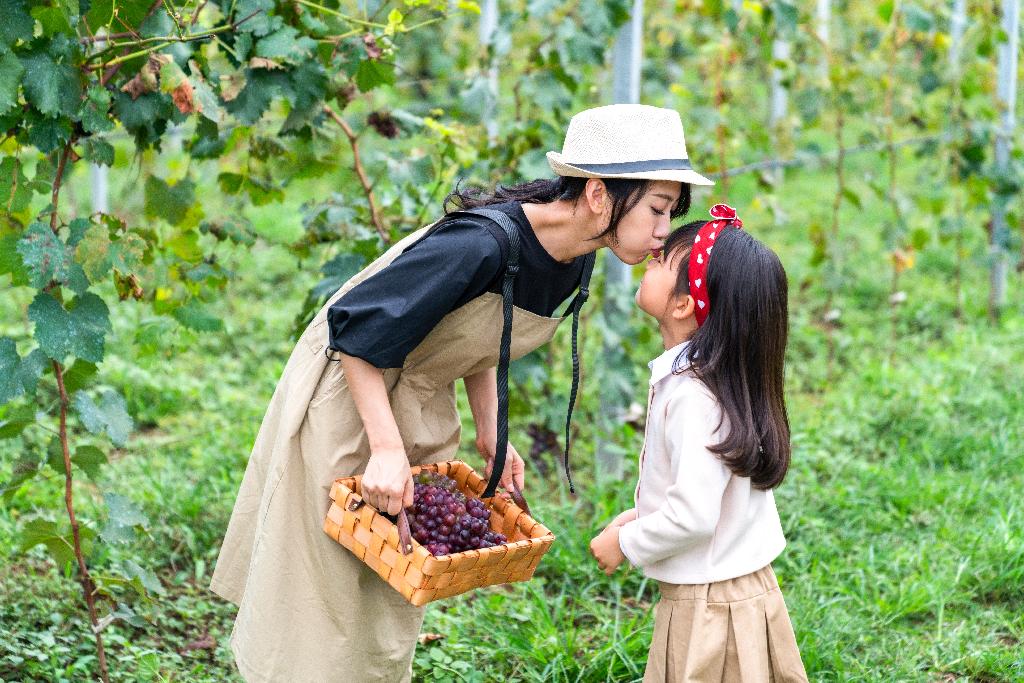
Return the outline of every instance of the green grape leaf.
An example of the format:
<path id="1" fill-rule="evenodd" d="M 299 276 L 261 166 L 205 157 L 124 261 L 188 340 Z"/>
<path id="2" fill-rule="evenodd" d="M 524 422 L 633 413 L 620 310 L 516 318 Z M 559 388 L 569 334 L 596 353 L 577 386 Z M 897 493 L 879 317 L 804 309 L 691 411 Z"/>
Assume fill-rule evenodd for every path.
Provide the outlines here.
<path id="1" fill-rule="evenodd" d="M 150 8 L 153 4 L 151 0 L 93 0 L 88 4 L 82 3 L 82 8 L 86 13 L 85 17 L 87 24 L 95 30 L 101 26 L 114 25 L 123 25 L 135 27 L 140 25 L 149 13 Z"/>
<path id="2" fill-rule="evenodd" d="M 96 164 L 110 167 L 113 166 L 115 158 L 115 148 L 108 142 L 99 138 L 93 137 L 89 137 L 84 142 L 84 157 L 89 161 Z"/>
<path id="3" fill-rule="evenodd" d="M 161 64 L 159 68 L 159 87 L 161 92 L 170 94 L 184 83 L 188 82 L 187 76 L 178 64 L 173 60 L 169 59 Z"/>
<path id="4" fill-rule="evenodd" d="M 58 7 L 35 6 L 31 11 L 31 16 L 38 21 L 43 29 L 43 34 L 49 37 L 60 34 L 69 34 L 73 32 L 72 23 L 69 18 L 67 12 Z"/>
<path id="5" fill-rule="evenodd" d="M 208 122 L 218 123 L 223 117 L 223 111 L 219 100 L 213 89 L 203 76 L 202 70 L 194 60 L 189 62 L 191 77 L 190 81 L 194 91 L 194 99 L 199 104 L 200 112 Z M 212 125 L 213 137 L 216 138 L 217 125 Z M 203 124 L 201 119 L 198 125 Z"/>
<path id="6" fill-rule="evenodd" d="M 17 245 L 17 249 L 28 272 L 31 286 L 42 289 L 52 281 L 67 285 L 77 293 L 84 293 L 89 283 L 81 266 L 73 260 L 73 252 L 46 224 L 37 222 L 30 225 L 28 229 Z"/>
<path id="7" fill-rule="evenodd" d="M 290 58 L 295 61 L 302 60 L 312 54 L 317 45 L 316 41 L 306 36 L 299 36 L 298 30 L 290 26 L 283 26 L 276 31 L 262 38 L 256 43 L 255 56 L 270 59 Z"/>
<path id="8" fill-rule="evenodd" d="M 93 363 L 79 358 L 75 360 L 73 364 L 63 372 L 63 379 L 66 391 L 69 395 L 74 393 L 85 387 L 88 383 L 97 373 L 97 366 Z"/>
<path id="9" fill-rule="evenodd" d="M 307 60 L 300 64 L 291 72 L 292 78 L 292 94 L 290 98 L 293 105 L 285 122 L 282 126 L 281 132 L 285 133 L 302 128 L 314 117 L 321 114 L 323 101 L 327 84 L 327 78 L 322 66 L 314 60 Z"/>
<path id="10" fill-rule="evenodd" d="M 68 247 L 77 247 L 92 224 L 88 218 L 79 217 L 73 219 L 68 225 L 68 229 L 69 235 L 67 241 Z"/>
<path id="11" fill-rule="evenodd" d="M 113 231 L 122 224 L 116 222 L 108 223 L 92 224 L 77 246 L 76 256 L 91 281 L 99 282 L 113 267 L 123 273 L 130 273 L 141 264 L 146 250 L 146 242 L 135 233 L 127 232 L 119 236 Z"/>
<path id="12" fill-rule="evenodd" d="M 184 261 L 191 263 L 197 263 L 202 259 L 203 255 L 202 250 L 199 244 L 199 233 L 190 229 L 180 232 L 172 238 L 166 241 L 165 245 L 174 254 Z"/>
<path id="13" fill-rule="evenodd" d="M 90 292 L 78 296 L 73 302 L 73 308 L 67 310 L 52 295 L 40 291 L 28 307 L 28 318 L 35 323 L 35 337 L 41 349 L 52 359 L 62 361 L 69 354 L 96 363 L 102 361 L 104 350 L 104 337 L 111 328 L 107 306 L 100 297 Z"/>
<path id="14" fill-rule="evenodd" d="M 19 396 L 25 395 L 34 396 L 38 381 L 46 366 L 47 360 L 44 353 L 39 349 L 35 349 L 24 358 L 19 357 L 16 349 L 15 340 L 7 337 L 0 337 L 0 405 L 4 404 Z"/>
<path id="15" fill-rule="evenodd" d="M 91 445 L 83 445 L 77 447 L 72 457 L 72 463 L 81 469 L 92 479 L 96 479 L 99 475 L 101 466 L 107 463 L 108 459 L 105 453 L 98 447 Z"/>
<path id="16" fill-rule="evenodd" d="M 24 429 L 35 422 L 35 408 L 32 406 L 17 406 L 6 413 L 3 418 L 0 418 L 0 439 L 12 438 L 23 432 Z"/>
<path id="17" fill-rule="evenodd" d="M 148 526 L 149 520 L 139 507 L 130 499 L 122 495 L 111 493 L 105 493 L 104 497 L 107 507 L 107 520 L 101 533 L 102 537 L 107 541 L 120 542 L 127 542 L 132 540 L 135 528 Z"/>
<path id="18" fill-rule="evenodd" d="M 270 15 L 269 12 L 274 9 L 274 0 L 237 0 L 233 4 L 235 9 L 233 21 L 239 22 L 238 31 L 242 33 L 251 33 L 256 36 L 262 36 L 268 34 L 283 23 L 281 17 Z"/>
<path id="19" fill-rule="evenodd" d="M 28 273 L 24 267 L 20 254 L 17 251 L 17 245 L 19 241 L 19 236 L 15 234 L 0 238 L 0 275 L 11 274 L 11 284 L 15 286 L 26 286 L 30 283 Z"/>
<path id="20" fill-rule="evenodd" d="M 112 389 L 106 389 L 100 395 L 99 405 L 84 391 L 75 392 L 73 405 L 86 429 L 93 434 L 106 433 L 114 445 L 120 447 L 124 446 L 134 426 L 133 420 L 127 412 L 125 400 L 121 394 Z"/>
<path id="21" fill-rule="evenodd" d="M 162 93 L 144 93 L 133 100 L 131 96 L 123 92 L 116 92 L 114 96 L 114 113 L 126 130 L 134 136 L 138 144 L 144 147 L 155 143 L 166 130 L 167 122 L 174 114 L 175 108 L 170 97 Z"/>
<path id="22" fill-rule="evenodd" d="M 0 45 L 10 46 L 20 39 L 24 40 L 32 36 L 34 27 L 34 20 L 26 9 L 24 0 L 0 0 L 0 15 L 3 19 L 0 23 Z"/>
<path id="23" fill-rule="evenodd" d="M 18 89 L 24 72 L 24 68 L 18 58 L 11 52 L 6 52 L 0 47 L 0 115 L 12 109 L 18 102 Z"/>
<path id="24" fill-rule="evenodd" d="M 374 60 L 368 59 L 361 62 L 355 76 L 356 83 L 360 91 L 366 92 L 375 88 L 381 85 L 393 85 L 396 81 L 394 69 L 392 65 Z"/>
<path id="25" fill-rule="evenodd" d="M 175 309 L 172 314 L 175 319 L 184 326 L 195 331 L 203 332 L 220 331 L 224 327 L 221 319 L 211 313 L 196 300 L 192 298 L 184 305 Z"/>
<path id="26" fill-rule="evenodd" d="M 56 62 L 44 47 L 37 47 L 19 56 L 24 69 L 23 84 L 26 100 L 46 115 L 72 115 L 77 111 L 81 94 L 81 85 L 78 71 L 70 64 Z"/>
<path id="27" fill-rule="evenodd" d="M 25 552 L 38 545 L 44 544 L 57 565 L 62 568 L 75 561 L 72 533 L 63 529 L 54 522 L 41 519 L 36 519 L 25 523 L 22 527 L 20 538 L 20 552 Z M 79 533 L 83 555 L 88 556 L 91 551 L 92 544 L 96 534 L 92 529 L 86 526 L 79 526 Z"/>
<path id="28" fill-rule="evenodd" d="M 231 216 L 202 222 L 199 227 L 201 233 L 213 235 L 219 241 L 229 240 L 234 243 L 249 246 L 255 243 L 255 235 L 250 221 L 243 216 Z"/>
<path id="29" fill-rule="evenodd" d="M 130 559 L 123 562 L 123 570 L 126 576 L 129 580 L 129 584 L 136 593 L 144 597 L 148 597 L 150 593 L 160 594 L 164 594 L 164 588 L 155 574 L 151 571 L 139 565 Z"/>
<path id="30" fill-rule="evenodd" d="M 365 261 L 361 256 L 349 253 L 343 253 L 333 258 L 321 267 L 321 272 L 326 276 L 313 289 L 313 294 L 318 300 L 328 296 L 336 291 L 363 268 Z"/>
<path id="31" fill-rule="evenodd" d="M 35 112 L 29 112 L 30 116 L 26 117 L 31 123 L 28 132 L 28 141 L 45 155 L 64 146 L 71 139 L 72 127 L 70 120 L 63 118 L 53 119 L 44 117 Z"/>
<path id="32" fill-rule="evenodd" d="M 19 213 L 29 206 L 33 195 L 33 186 L 24 173 L 23 163 L 13 156 L 8 156 L 0 160 L 0 188 L 8 188 L 6 192 L 0 192 L 0 202 L 7 211 L 13 213 Z"/>
<path id="33" fill-rule="evenodd" d="M 83 128 L 90 133 L 100 133 L 114 129 L 114 123 L 108 116 L 112 101 L 109 91 L 102 86 L 94 85 L 88 89 L 87 96 L 82 102 L 79 114 Z"/>
<path id="34" fill-rule="evenodd" d="M 41 465 L 38 456 L 29 450 L 24 450 L 12 466 L 10 478 L 0 485 L 0 498 L 9 501 L 23 484 L 38 475 L 41 469 Z"/>
<path id="35" fill-rule="evenodd" d="M 55 435 L 47 442 L 45 463 L 54 471 L 60 473 L 65 473 L 65 469 L 63 457 L 63 448 L 61 442 L 60 437 Z"/>
<path id="36" fill-rule="evenodd" d="M 194 191 L 195 187 L 190 179 L 183 179 L 172 186 L 156 176 L 151 175 L 146 178 L 145 205 L 146 216 L 152 218 L 161 217 L 171 224 L 176 225 L 181 224 L 195 201 Z"/>
<path id="37" fill-rule="evenodd" d="M 289 74 L 279 70 L 255 69 L 244 69 L 246 83 L 237 96 L 226 104 L 226 109 L 243 123 L 252 124 L 259 120 L 275 98 L 290 93 Z"/>

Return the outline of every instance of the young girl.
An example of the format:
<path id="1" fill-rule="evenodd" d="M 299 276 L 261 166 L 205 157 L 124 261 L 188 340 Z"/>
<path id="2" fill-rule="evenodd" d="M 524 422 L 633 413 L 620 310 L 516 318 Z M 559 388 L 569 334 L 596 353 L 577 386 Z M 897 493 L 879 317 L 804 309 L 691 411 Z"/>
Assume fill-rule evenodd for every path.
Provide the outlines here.
<path id="1" fill-rule="evenodd" d="M 658 583 L 662 597 L 655 609 L 655 626 L 644 678 L 645 683 L 707 681 L 807 681 L 787 610 L 770 563 L 782 552 L 785 542 L 771 489 L 782 482 L 790 462 L 789 428 L 783 394 L 783 369 L 787 332 L 787 279 L 777 255 L 747 233 L 731 207 L 715 205 L 711 222 L 690 224 L 672 232 L 662 252 L 651 257 L 635 299 L 639 307 L 657 320 L 666 351 L 652 362 L 647 426 L 634 508 L 620 514 L 589 546 L 601 569 L 610 575 L 626 559 Z"/>

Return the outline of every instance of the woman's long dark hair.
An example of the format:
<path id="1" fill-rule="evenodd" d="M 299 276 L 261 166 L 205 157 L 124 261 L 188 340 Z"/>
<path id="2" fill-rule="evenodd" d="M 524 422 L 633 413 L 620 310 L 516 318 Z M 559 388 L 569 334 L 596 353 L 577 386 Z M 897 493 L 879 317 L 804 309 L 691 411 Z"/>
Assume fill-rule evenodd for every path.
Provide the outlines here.
<path id="1" fill-rule="evenodd" d="M 729 425 L 729 432 L 721 442 L 710 447 L 736 475 L 750 478 L 757 489 L 772 489 L 782 482 L 789 467 L 791 455 L 790 432 L 784 397 L 784 358 L 788 335 L 788 305 L 787 276 L 779 258 L 773 251 L 742 229 L 727 228 L 718 235 L 707 269 L 707 288 L 711 309 L 703 325 L 692 336 L 684 354 L 692 370 L 716 398 Z M 679 278 L 687 288 L 687 269 L 685 261 L 679 269 Z"/>
<path id="2" fill-rule="evenodd" d="M 510 201 L 525 203 L 548 203 L 560 200 L 571 201 L 575 204 L 583 194 L 588 178 L 559 176 L 554 179 L 539 179 L 512 186 L 497 186 L 492 192 L 478 187 L 461 188 L 457 183 L 455 189 L 443 200 L 446 214 L 461 210 L 472 209 Z M 596 239 L 610 234 L 613 240 L 617 240 L 617 228 L 621 220 L 642 198 L 647 191 L 652 181 L 646 180 L 601 178 L 613 202 L 609 224 L 606 229 L 591 239 Z M 691 186 L 682 182 L 680 198 L 670 215 L 673 220 L 687 213 L 691 202 Z"/>

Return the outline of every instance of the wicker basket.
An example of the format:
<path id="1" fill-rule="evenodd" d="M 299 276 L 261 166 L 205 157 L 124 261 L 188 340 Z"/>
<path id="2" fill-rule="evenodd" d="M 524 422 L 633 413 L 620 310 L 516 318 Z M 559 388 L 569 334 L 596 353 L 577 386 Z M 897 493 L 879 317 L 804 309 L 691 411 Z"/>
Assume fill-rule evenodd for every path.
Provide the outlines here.
<path id="1" fill-rule="evenodd" d="M 482 586 L 529 580 L 555 536 L 518 506 L 497 496 L 490 501 L 490 527 L 508 538 L 508 543 L 483 549 L 466 551 L 438 557 L 432 555 L 418 542 L 411 540 L 412 552 L 402 554 L 398 525 L 364 502 L 361 496 L 361 476 L 336 479 L 330 493 L 333 502 L 324 521 L 324 532 L 351 551 L 414 605 L 419 606 L 438 599 L 454 596 Z M 479 498 L 487 482 L 462 461 L 450 461 L 411 468 L 413 476 L 423 471 L 432 471 L 450 477 L 466 496 Z"/>

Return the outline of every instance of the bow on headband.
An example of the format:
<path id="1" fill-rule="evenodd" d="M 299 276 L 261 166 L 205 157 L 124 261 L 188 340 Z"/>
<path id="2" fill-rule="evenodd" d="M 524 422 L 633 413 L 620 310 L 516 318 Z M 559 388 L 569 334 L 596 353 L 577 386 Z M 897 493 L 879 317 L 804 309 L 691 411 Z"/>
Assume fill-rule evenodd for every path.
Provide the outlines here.
<path id="1" fill-rule="evenodd" d="M 695 317 L 698 327 L 704 323 L 710 311 L 710 300 L 707 289 L 707 267 L 716 237 L 725 228 L 731 226 L 742 229 L 742 222 L 737 216 L 735 209 L 725 204 L 716 204 L 710 210 L 710 214 L 714 220 L 708 221 L 699 231 L 690 254 L 688 271 L 689 289 L 695 301 Z"/>

